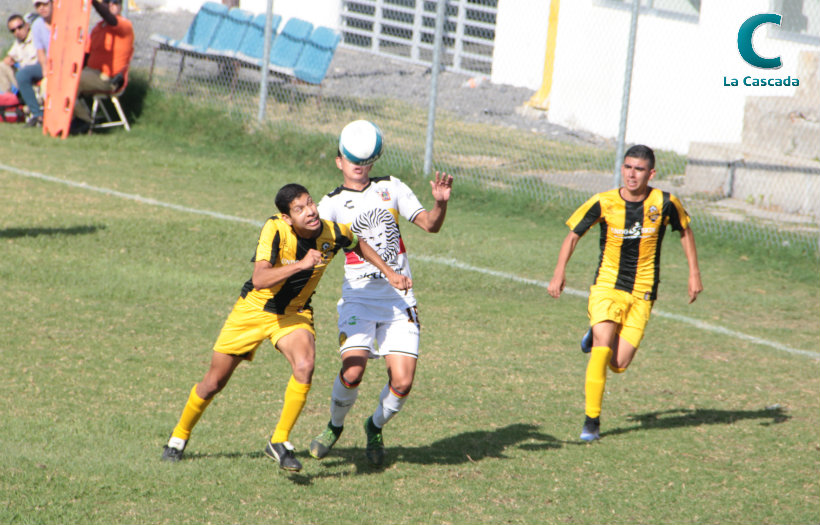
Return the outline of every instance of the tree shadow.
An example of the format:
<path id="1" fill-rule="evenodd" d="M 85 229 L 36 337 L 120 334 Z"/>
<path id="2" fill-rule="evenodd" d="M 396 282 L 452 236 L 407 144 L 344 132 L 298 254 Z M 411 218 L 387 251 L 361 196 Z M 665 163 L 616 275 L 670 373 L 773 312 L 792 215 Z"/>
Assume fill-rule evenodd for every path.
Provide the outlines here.
<path id="1" fill-rule="evenodd" d="M 105 226 L 89 225 L 81 226 L 49 228 L 36 227 L 28 228 L 12 228 L 0 229 L 0 238 L 5 238 L 9 239 L 26 237 L 51 236 L 76 235 L 83 235 L 96 233 L 98 230 L 105 229 Z"/>
<path id="2" fill-rule="evenodd" d="M 676 409 L 628 415 L 628 420 L 638 422 L 636 426 L 617 428 L 601 433 L 602 436 L 617 435 L 640 430 L 663 429 L 669 429 L 720 424 L 729 425 L 742 420 L 761 420 L 760 425 L 767 426 L 785 422 L 792 418 L 781 406 L 756 410 L 744 411 L 719 410 L 706 408 L 688 409 Z"/>

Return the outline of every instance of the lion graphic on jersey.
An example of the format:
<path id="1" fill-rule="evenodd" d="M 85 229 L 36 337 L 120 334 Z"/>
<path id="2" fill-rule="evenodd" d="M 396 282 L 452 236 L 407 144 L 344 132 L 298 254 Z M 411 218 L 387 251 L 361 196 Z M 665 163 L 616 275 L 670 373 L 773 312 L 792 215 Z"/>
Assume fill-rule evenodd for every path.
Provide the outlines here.
<path id="1" fill-rule="evenodd" d="M 380 208 L 368 211 L 358 216 L 351 225 L 351 230 L 366 241 L 387 263 L 394 262 L 399 253 L 400 247 L 400 232 L 393 215 L 387 210 Z"/>

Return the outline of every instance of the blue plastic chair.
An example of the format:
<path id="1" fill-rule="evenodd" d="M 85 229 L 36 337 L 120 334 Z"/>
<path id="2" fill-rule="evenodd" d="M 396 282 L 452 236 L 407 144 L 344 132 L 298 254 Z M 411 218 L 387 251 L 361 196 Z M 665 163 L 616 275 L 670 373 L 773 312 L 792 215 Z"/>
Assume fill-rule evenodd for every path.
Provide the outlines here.
<path id="1" fill-rule="evenodd" d="M 261 68 L 264 51 L 264 35 L 266 19 L 266 14 L 262 13 L 254 17 L 251 21 L 237 52 L 233 57 Z M 273 14 L 272 25 L 271 43 L 275 39 L 277 31 L 282 19 L 281 15 Z"/>
<path id="2" fill-rule="evenodd" d="M 167 42 L 168 46 L 184 51 L 191 51 L 204 53 L 210 45 L 220 25 L 226 16 L 228 11 L 228 7 L 219 3 L 213 2 L 205 2 L 201 7 L 188 29 L 185 36 L 180 40 L 171 40 Z"/>
<path id="3" fill-rule="evenodd" d="M 271 71 L 275 73 L 280 73 L 292 76 L 293 72 L 293 68 L 296 64 L 303 49 L 313 29 L 313 25 L 309 22 L 295 18 L 291 18 L 285 25 L 282 31 L 277 36 L 272 45 L 270 56 Z"/>
<path id="4" fill-rule="evenodd" d="M 324 78 L 341 37 L 336 31 L 326 27 L 316 27 L 310 36 L 294 68 L 294 76 L 304 82 L 319 85 Z"/>
<path id="5" fill-rule="evenodd" d="M 157 54 L 159 50 L 177 52 L 181 54 L 180 63 L 177 78 L 177 83 L 182 75 L 186 55 L 204 55 L 211 43 L 215 34 L 228 13 L 228 7 L 220 3 L 208 1 L 202 5 L 192 21 L 184 37 L 178 40 L 157 34 L 152 34 L 149 39 L 160 44 L 154 49 L 149 76 L 149 83 L 151 82 Z"/>
<path id="6" fill-rule="evenodd" d="M 206 52 L 210 56 L 225 56 L 230 57 L 236 54 L 253 17 L 253 13 L 240 9 L 236 8 L 230 10 L 225 18 L 219 25 Z"/>

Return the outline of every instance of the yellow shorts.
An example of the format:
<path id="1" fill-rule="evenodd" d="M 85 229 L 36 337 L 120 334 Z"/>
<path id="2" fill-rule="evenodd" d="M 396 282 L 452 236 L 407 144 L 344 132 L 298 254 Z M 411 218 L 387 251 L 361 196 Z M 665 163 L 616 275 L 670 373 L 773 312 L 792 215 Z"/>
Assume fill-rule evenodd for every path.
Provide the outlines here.
<path id="1" fill-rule="evenodd" d="M 624 291 L 611 288 L 593 285 L 590 289 L 590 294 L 588 304 L 588 313 L 591 327 L 603 321 L 612 321 L 620 326 L 618 334 L 637 349 L 643 337 L 645 328 L 650 316 L 654 301 L 646 300 Z"/>
<path id="2" fill-rule="evenodd" d="M 243 298 L 239 298 L 225 322 L 214 346 L 213 350 L 220 353 L 242 356 L 245 360 L 253 360 L 255 351 L 265 339 L 269 339 L 275 347 L 280 338 L 298 329 L 305 329 L 315 336 L 312 311 L 306 310 L 293 314 L 279 315 L 249 307 Z"/>

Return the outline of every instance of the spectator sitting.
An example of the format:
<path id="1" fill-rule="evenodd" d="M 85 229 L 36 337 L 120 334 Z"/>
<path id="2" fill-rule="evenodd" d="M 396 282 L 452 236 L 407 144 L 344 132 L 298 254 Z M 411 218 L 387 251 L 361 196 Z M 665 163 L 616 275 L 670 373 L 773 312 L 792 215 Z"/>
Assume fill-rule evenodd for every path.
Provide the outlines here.
<path id="1" fill-rule="evenodd" d="M 31 36 L 37 56 L 37 62 L 20 68 L 15 75 L 20 96 L 27 107 L 31 115 L 26 123 L 26 126 L 42 125 L 43 111 L 34 90 L 34 85 L 43 79 L 46 68 L 46 62 L 50 40 L 53 8 L 52 0 L 32 0 L 39 17 L 31 26 Z"/>
<path id="2" fill-rule="evenodd" d="M 17 87 L 15 76 L 16 72 L 16 68 L 32 65 L 37 63 L 37 54 L 32 39 L 32 35 L 29 24 L 25 20 L 21 14 L 13 14 L 8 18 L 7 23 L 9 31 L 14 35 L 15 41 L 0 64 L 0 93 L 10 92 Z"/>
<path id="3" fill-rule="evenodd" d="M 123 86 L 134 48 L 134 33 L 132 23 L 121 15 L 121 0 L 92 0 L 92 5 L 103 19 L 91 30 L 86 47 L 85 65 L 80 77 L 77 100 L 74 107 L 74 131 L 79 132 L 87 130 L 92 123 L 91 113 L 87 105 L 80 95 L 98 92 L 114 92 Z"/>

